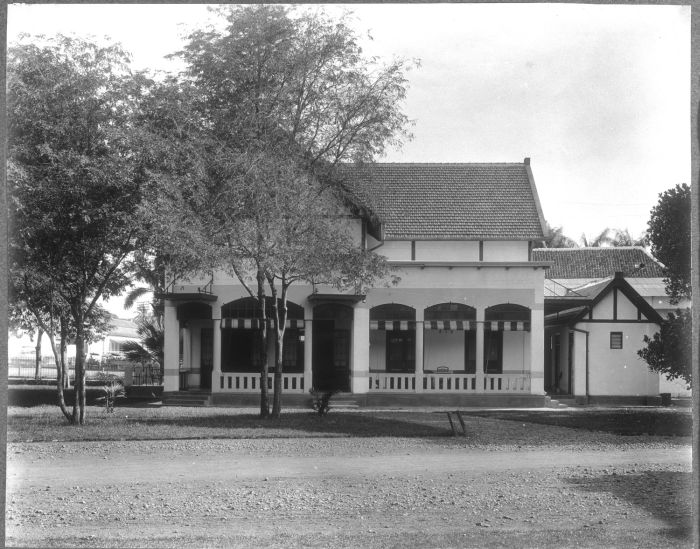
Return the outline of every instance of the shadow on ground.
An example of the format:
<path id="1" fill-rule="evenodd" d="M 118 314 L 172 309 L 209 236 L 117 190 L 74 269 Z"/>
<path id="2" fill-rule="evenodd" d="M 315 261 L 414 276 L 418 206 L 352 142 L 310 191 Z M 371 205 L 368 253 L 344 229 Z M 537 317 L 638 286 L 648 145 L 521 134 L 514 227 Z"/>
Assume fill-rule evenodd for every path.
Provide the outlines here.
<path id="1" fill-rule="evenodd" d="M 513 421 L 534 423 L 594 431 L 599 431 L 632 436 L 646 435 L 657 436 L 690 436 L 692 432 L 692 414 L 686 409 L 649 408 L 592 409 L 554 410 L 525 410 L 469 411 L 462 412 L 463 415 L 492 418 Z"/>
<path id="2" fill-rule="evenodd" d="M 617 498 L 633 504 L 643 509 L 656 518 L 664 521 L 668 526 L 668 534 L 680 540 L 690 540 L 692 536 L 692 513 L 691 509 L 692 495 L 692 474 L 688 472 L 656 471 L 635 472 L 628 473 L 569 477 L 566 481 L 575 486 L 578 490 L 593 493 L 608 493 Z"/>

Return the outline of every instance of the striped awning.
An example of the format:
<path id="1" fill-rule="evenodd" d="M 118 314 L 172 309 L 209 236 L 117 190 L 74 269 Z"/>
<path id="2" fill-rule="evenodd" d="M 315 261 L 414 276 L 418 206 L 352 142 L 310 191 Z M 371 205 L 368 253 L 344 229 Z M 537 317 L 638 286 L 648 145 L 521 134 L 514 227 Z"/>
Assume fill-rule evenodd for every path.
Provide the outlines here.
<path id="1" fill-rule="evenodd" d="M 221 328 L 224 329 L 228 328 L 235 329 L 259 329 L 261 326 L 261 320 L 253 318 L 221 318 Z M 287 319 L 286 324 L 286 328 L 304 328 L 304 319 Z M 273 328 L 274 324 L 272 319 L 268 319 L 268 326 Z"/>
<path id="2" fill-rule="evenodd" d="M 524 321 L 486 321 L 484 327 L 485 330 L 490 331 L 530 331 L 530 322 Z"/>
<path id="3" fill-rule="evenodd" d="M 476 321 L 470 320 L 432 320 L 430 321 L 424 321 L 424 329 L 439 330 L 458 330 L 469 331 L 476 330 Z"/>
<path id="4" fill-rule="evenodd" d="M 370 330 L 384 330 L 388 331 L 411 330 L 415 329 L 416 325 L 416 321 L 410 321 L 404 320 L 400 321 L 384 320 L 370 320 Z"/>

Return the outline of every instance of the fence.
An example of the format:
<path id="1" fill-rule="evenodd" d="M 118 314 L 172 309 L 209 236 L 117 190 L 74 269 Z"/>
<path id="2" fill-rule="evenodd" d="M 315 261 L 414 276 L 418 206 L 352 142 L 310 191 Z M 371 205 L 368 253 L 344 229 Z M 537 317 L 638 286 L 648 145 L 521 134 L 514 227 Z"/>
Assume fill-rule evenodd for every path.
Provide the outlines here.
<path id="1" fill-rule="evenodd" d="M 96 378 L 101 374 L 110 374 L 123 378 L 126 385 L 162 385 L 162 378 L 159 364 L 144 364 L 118 359 L 108 359 L 100 361 L 89 359 L 85 361 L 86 379 Z M 56 363 L 54 357 L 42 357 L 37 377 L 36 361 L 34 357 L 17 356 L 8 358 L 8 379 L 22 379 L 56 380 L 57 376 Z M 72 383 L 75 375 L 74 367 L 75 363 L 75 357 L 67 357 L 68 375 Z"/>

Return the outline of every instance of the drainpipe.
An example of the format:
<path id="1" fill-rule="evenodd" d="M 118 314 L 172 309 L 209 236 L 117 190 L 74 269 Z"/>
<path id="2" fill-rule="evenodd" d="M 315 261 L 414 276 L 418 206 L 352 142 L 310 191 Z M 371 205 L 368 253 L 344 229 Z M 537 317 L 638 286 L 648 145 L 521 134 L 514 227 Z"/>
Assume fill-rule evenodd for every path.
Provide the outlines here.
<path id="1" fill-rule="evenodd" d="M 586 405 L 589 401 L 589 331 L 584 330 L 569 326 L 570 330 L 577 332 L 584 333 L 586 336 L 586 356 L 585 379 L 585 391 Z"/>

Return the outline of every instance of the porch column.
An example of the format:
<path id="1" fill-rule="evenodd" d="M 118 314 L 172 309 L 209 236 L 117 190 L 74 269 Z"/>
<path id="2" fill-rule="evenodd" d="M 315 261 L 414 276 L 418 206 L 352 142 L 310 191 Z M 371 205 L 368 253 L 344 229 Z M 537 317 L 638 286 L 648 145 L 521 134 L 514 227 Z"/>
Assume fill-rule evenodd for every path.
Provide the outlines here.
<path id="1" fill-rule="evenodd" d="M 304 372 L 303 376 L 304 382 L 304 391 L 307 392 L 312 388 L 313 380 L 313 372 L 312 368 L 313 360 L 312 349 L 313 351 L 312 340 L 312 329 L 313 307 L 310 305 L 304 305 L 304 312 Z"/>
<path id="2" fill-rule="evenodd" d="M 352 352 L 351 363 L 351 392 L 354 394 L 366 394 L 369 390 L 369 307 L 364 303 L 358 303 L 353 310 Z"/>
<path id="3" fill-rule="evenodd" d="M 176 307 L 170 302 L 166 301 L 164 312 L 164 392 L 179 391 L 179 325 Z"/>
<path id="4" fill-rule="evenodd" d="M 484 392 L 484 334 L 485 308 L 479 306 L 476 309 L 476 346 L 475 359 L 476 363 L 475 367 L 476 379 L 476 392 L 480 393 Z"/>
<path id="5" fill-rule="evenodd" d="M 531 313 L 530 347 L 531 351 L 530 356 L 530 365 L 531 387 L 530 393 L 534 395 L 545 395 L 544 386 L 544 303 L 541 301 L 534 304 Z"/>
<path id="6" fill-rule="evenodd" d="M 213 361 L 212 366 L 212 383 L 211 381 L 212 392 L 220 390 L 221 362 L 221 309 L 219 304 L 212 306 L 212 326 L 213 334 L 212 343 L 213 347 L 212 352 Z"/>
<path id="7" fill-rule="evenodd" d="M 416 311 L 415 344 L 415 392 L 423 392 L 424 359 L 424 309 L 419 307 Z"/>

